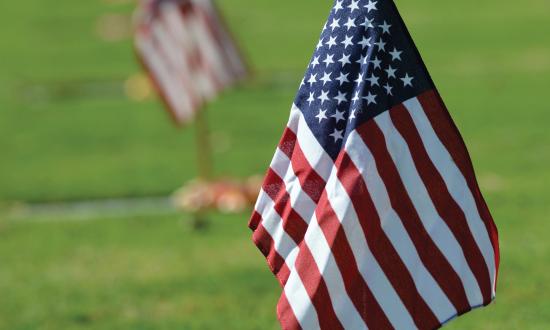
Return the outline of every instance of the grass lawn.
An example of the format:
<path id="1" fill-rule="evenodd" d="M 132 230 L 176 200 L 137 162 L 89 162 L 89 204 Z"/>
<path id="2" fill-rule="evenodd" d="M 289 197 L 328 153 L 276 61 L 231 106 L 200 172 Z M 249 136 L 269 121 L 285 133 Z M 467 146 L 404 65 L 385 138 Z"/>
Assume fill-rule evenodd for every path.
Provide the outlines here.
<path id="1" fill-rule="evenodd" d="M 156 101 L 134 102 L 127 99 L 121 86 L 127 77 L 139 71 L 131 52 L 131 41 L 105 42 L 96 34 L 97 19 L 105 14 L 129 14 L 133 2 L 124 0 L 56 1 L 0 1 L 0 158 L 0 206 L 17 201 L 47 201 L 168 194 L 195 174 L 192 129 L 176 130 Z M 249 237 L 246 214 L 234 216 L 214 215 L 212 228 L 202 234 L 189 231 L 179 216 L 95 220 L 86 222 L 59 221 L 47 222 L 8 219 L 0 213 L 0 329 L 276 329 L 275 308 L 280 289 Z M 398 0 L 398 4 L 426 62 L 469 147 L 484 193 L 501 232 L 502 262 L 496 304 L 451 323 L 450 329 L 547 329 L 550 322 L 550 216 L 550 135 L 548 128 L 550 113 L 544 99 L 550 84 L 550 3 L 545 0 L 526 0 L 517 5 L 494 0 L 449 2 Z M 209 107 L 217 174 L 243 176 L 264 172 L 287 119 L 291 102 L 332 1 L 313 0 L 266 2 L 247 0 L 219 1 L 255 69 L 255 80 L 226 94 Z"/>

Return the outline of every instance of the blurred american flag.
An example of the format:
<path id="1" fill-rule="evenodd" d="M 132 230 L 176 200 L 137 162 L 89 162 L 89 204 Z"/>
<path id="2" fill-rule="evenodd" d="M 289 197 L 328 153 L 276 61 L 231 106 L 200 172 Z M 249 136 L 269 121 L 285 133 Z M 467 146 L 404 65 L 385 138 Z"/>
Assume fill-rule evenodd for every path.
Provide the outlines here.
<path id="1" fill-rule="evenodd" d="M 247 66 L 214 3 L 209 0 L 146 0 L 141 2 L 136 13 L 136 24 L 135 45 L 138 56 L 175 121 L 179 124 L 190 121 L 201 107 L 214 98 L 222 91 L 247 76 Z"/>

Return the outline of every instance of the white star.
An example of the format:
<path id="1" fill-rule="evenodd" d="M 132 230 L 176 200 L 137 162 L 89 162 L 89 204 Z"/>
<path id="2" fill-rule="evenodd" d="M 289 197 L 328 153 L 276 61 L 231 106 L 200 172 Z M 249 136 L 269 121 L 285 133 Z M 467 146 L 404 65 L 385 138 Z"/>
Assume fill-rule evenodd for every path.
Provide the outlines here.
<path id="1" fill-rule="evenodd" d="M 309 102 L 310 107 L 311 105 L 315 100 L 314 96 L 314 92 L 310 92 L 309 94 L 310 94 L 308 99 L 307 102 Z"/>
<path id="2" fill-rule="evenodd" d="M 347 102 L 346 93 L 341 93 L 339 90 L 338 92 L 338 97 L 337 95 L 334 99 L 338 101 L 338 105 L 340 105 L 342 103 Z"/>
<path id="3" fill-rule="evenodd" d="M 406 77 L 400 78 L 403 82 L 404 83 L 404 87 L 408 86 L 413 87 L 412 80 L 415 78 L 413 77 L 409 77 L 408 73 L 404 76 Z"/>
<path id="4" fill-rule="evenodd" d="M 370 21 L 366 16 L 365 19 L 363 23 L 359 25 L 362 26 L 366 29 L 371 28 L 371 27 L 374 28 L 374 25 L 372 24 L 374 21 L 374 19 L 370 19 Z"/>
<path id="5" fill-rule="evenodd" d="M 370 82 L 371 87 L 376 85 L 379 86 L 379 77 L 376 77 L 373 72 L 370 77 L 367 79 L 366 80 Z"/>
<path id="6" fill-rule="evenodd" d="M 340 19 L 333 19 L 330 25 L 330 26 L 332 29 L 333 32 L 336 28 L 340 27 L 340 23 L 339 25 Z"/>
<path id="7" fill-rule="evenodd" d="M 317 82 L 316 76 L 318 75 L 316 74 L 311 74 L 311 75 L 307 82 L 310 84 L 310 87 L 315 83 Z"/>
<path id="8" fill-rule="evenodd" d="M 365 55 L 366 56 L 361 55 L 361 56 L 356 62 L 356 63 L 361 64 L 366 64 L 368 59 L 369 58 Z"/>
<path id="9" fill-rule="evenodd" d="M 321 38 L 318 43 L 316 47 L 317 51 L 318 50 L 323 47 L 323 39 L 325 38 Z"/>
<path id="10" fill-rule="evenodd" d="M 315 56 L 311 64 L 313 69 L 318 65 L 321 63 L 319 61 L 320 57 L 321 56 Z"/>
<path id="11" fill-rule="evenodd" d="M 347 30 L 350 30 L 352 27 L 356 27 L 354 18 L 348 17 L 348 21 L 343 25 L 347 27 Z"/>
<path id="12" fill-rule="evenodd" d="M 352 99 L 352 100 L 354 103 L 358 101 L 360 99 L 359 95 L 359 91 L 357 91 Z"/>
<path id="13" fill-rule="evenodd" d="M 376 94 L 373 95 L 370 91 L 369 91 L 367 96 L 362 98 L 367 101 L 367 106 L 371 104 L 377 104 L 376 99 Z"/>
<path id="14" fill-rule="evenodd" d="M 305 77 L 301 80 L 300 87 L 300 88 L 304 86 L 305 86 Z"/>
<path id="15" fill-rule="evenodd" d="M 333 55 L 331 55 L 327 54 L 326 59 L 322 61 L 327 65 L 325 66 L 327 66 L 334 63 L 333 57 L 335 56 Z"/>
<path id="16" fill-rule="evenodd" d="M 398 51 L 394 46 L 394 50 L 393 51 L 389 53 L 392 57 L 392 60 L 396 60 L 401 61 L 401 54 L 404 52 L 400 51 Z"/>
<path id="17" fill-rule="evenodd" d="M 359 10 L 359 5 L 358 7 L 359 0 L 352 0 L 352 3 L 347 7 L 351 10 L 352 14 L 355 10 Z"/>
<path id="18" fill-rule="evenodd" d="M 337 44 L 336 41 L 337 37 L 333 37 L 331 36 L 327 42 L 326 45 L 330 47 L 328 47 L 329 50 L 334 46 Z"/>
<path id="19" fill-rule="evenodd" d="M 386 34 L 385 33 L 392 35 L 391 34 L 389 30 L 390 29 L 392 25 L 390 25 L 384 20 L 383 24 L 378 26 L 382 29 L 382 34 Z"/>
<path id="20" fill-rule="evenodd" d="M 355 83 L 359 84 L 363 82 L 363 73 L 359 73 L 359 74 L 356 80 L 355 79 Z"/>
<path id="21" fill-rule="evenodd" d="M 395 71 L 396 73 L 397 69 L 393 69 L 391 65 L 390 66 L 389 64 L 388 69 L 384 70 L 387 72 L 388 78 L 388 79 L 391 78 L 396 78 Z"/>
<path id="22" fill-rule="evenodd" d="M 343 121 L 345 121 L 344 113 L 343 111 L 341 112 L 337 110 L 336 110 L 335 114 L 331 115 L 331 117 L 336 119 L 336 123 L 337 123 L 342 120 Z"/>
<path id="23" fill-rule="evenodd" d="M 323 105 L 325 101 L 329 101 L 329 96 L 328 98 L 329 91 L 321 91 L 321 95 L 317 98 L 321 101 L 321 106 Z"/>
<path id="24" fill-rule="evenodd" d="M 350 46 L 353 46 L 353 40 L 352 42 L 353 36 L 345 36 L 345 37 L 344 41 L 340 42 L 344 45 L 344 48 L 346 48 Z"/>
<path id="25" fill-rule="evenodd" d="M 320 124 L 323 121 L 321 120 L 328 119 L 328 117 L 326 115 L 327 110 L 321 110 L 320 108 L 319 113 L 319 114 L 314 117 L 318 118 Z"/>
<path id="26" fill-rule="evenodd" d="M 375 59 L 371 61 L 374 65 L 374 68 L 377 69 L 381 69 L 381 65 L 382 61 L 377 58 L 379 57 L 375 57 Z"/>
<path id="27" fill-rule="evenodd" d="M 335 144 L 338 140 L 343 140 L 343 134 L 342 136 L 343 130 L 339 130 L 335 129 L 334 131 L 330 136 L 334 138 L 334 139 Z"/>
<path id="28" fill-rule="evenodd" d="M 334 12 L 336 13 L 340 10 L 344 10 L 343 9 L 342 3 L 343 5 L 343 0 L 338 0 L 336 3 L 336 4 L 334 8 Z"/>
<path id="29" fill-rule="evenodd" d="M 337 60 L 343 65 L 341 66 L 345 66 L 347 64 L 351 64 L 350 57 L 352 55 L 349 55 L 343 54 L 341 59 Z"/>
<path id="30" fill-rule="evenodd" d="M 332 81 L 332 79 L 330 77 L 331 73 L 327 73 L 325 72 L 323 76 L 320 80 L 323 81 L 323 86 L 325 86 L 325 84 Z"/>
<path id="31" fill-rule="evenodd" d="M 368 38 L 363 37 L 361 41 L 357 43 L 361 45 L 363 49 L 367 47 L 370 47 L 371 45 L 371 38 L 366 39 Z"/>
<path id="32" fill-rule="evenodd" d="M 378 43 L 375 43 L 375 45 L 379 47 L 379 51 L 384 52 L 386 51 L 385 48 L 386 43 L 384 42 L 382 38 L 381 37 Z"/>
<path id="33" fill-rule="evenodd" d="M 374 2 L 370 0 L 369 1 L 369 3 L 364 7 L 368 9 L 368 12 L 369 14 L 371 10 L 377 10 L 376 5 L 378 1 L 374 1 Z"/>
<path id="34" fill-rule="evenodd" d="M 345 74 L 342 72 L 340 72 L 340 76 L 337 78 L 335 79 L 338 80 L 340 82 L 340 86 L 344 83 L 349 82 L 348 75 L 349 77 L 349 73 Z"/>
<path id="35" fill-rule="evenodd" d="M 350 123 L 354 120 L 352 119 L 356 119 L 356 109 L 352 110 L 352 111 L 349 117 L 349 121 Z"/>
<path id="36" fill-rule="evenodd" d="M 392 95 L 393 96 L 392 90 L 393 88 L 388 82 L 385 86 L 384 84 L 384 88 L 385 88 L 388 95 Z"/>

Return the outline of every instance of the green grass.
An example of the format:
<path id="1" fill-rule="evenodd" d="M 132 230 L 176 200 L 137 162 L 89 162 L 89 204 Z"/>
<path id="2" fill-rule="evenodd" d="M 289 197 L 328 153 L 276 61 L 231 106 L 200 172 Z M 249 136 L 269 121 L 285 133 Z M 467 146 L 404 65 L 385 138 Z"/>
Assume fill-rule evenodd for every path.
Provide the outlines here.
<path id="1" fill-rule="evenodd" d="M 16 201 L 46 201 L 168 194 L 195 174 L 192 129 L 176 130 L 157 102 L 132 103 L 122 92 L 122 81 L 139 70 L 131 54 L 131 41 L 103 42 L 94 31 L 97 18 L 104 13 L 129 13 L 132 5 L 123 1 L 59 1 L 55 3 L 35 0 L 22 2 L 0 1 L 0 166 L 0 206 Z M 0 329 L 177 329 L 276 329 L 275 306 L 280 289 L 251 241 L 246 226 L 247 215 L 231 216 L 214 215 L 214 225 L 205 233 L 190 232 L 177 217 L 105 219 L 89 222 L 40 222 L 8 220 L 0 214 Z M 455 329 L 546 329 L 550 323 L 550 270 L 549 215 L 550 113 L 544 100 L 550 83 L 550 2 L 543 0 L 525 0 L 519 6 L 494 0 L 449 2 L 399 0 L 398 5 L 437 84 L 470 149 L 483 190 L 501 232 L 502 262 L 497 301 L 490 307 L 460 318 L 449 327 Z M 256 80 L 227 93 L 208 108 L 216 148 L 215 152 L 216 174 L 243 176 L 264 172 L 288 116 L 290 105 L 331 3 L 311 0 L 268 2 L 229 0 L 220 2 L 255 69 Z"/>

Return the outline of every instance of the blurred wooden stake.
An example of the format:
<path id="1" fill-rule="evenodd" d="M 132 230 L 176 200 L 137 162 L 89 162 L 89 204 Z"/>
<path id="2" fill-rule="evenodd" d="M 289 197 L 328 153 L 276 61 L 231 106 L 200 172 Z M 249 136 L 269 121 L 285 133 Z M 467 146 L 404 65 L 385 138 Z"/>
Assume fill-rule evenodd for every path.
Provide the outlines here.
<path id="1" fill-rule="evenodd" d="M 209 132 L 206 109 L 201 110 L 203 111 L 198 111 L 195 116 L 195 120 L 197 157 L 198 175 L 200 180 L 207 181 L 212 181 L 212 149 Z"/>
<path id="2" fill-rule="evenodd" d="M 197 160 L 198 180 L 205 182 L 209 182 L 213 179 L 212 168 L 212 148 L 210 138 L 207 114 L 207 109 L 205 108 L 200 111 L 196 112 L 195 117 L 196 144 L 197 154 Z M 198 231 L 208 227 L 209 221 L 204 210 L 200 209 L 194 213 L 192 217 L 192 225 L 193 229 Z"/>

